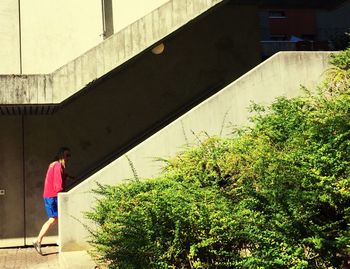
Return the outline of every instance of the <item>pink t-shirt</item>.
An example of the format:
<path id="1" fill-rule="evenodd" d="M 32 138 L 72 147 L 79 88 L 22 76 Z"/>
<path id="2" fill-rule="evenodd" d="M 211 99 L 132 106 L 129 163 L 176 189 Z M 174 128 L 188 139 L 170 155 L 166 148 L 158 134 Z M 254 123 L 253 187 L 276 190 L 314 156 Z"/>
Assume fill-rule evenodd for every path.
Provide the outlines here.
<path id="1" fill-rule="evenodd" d="M 43 196 L 44 198 L 53 197 L 57 197 L 57 194 L 63 190 L 63 185 L 66 175 L 65 177 L 64 169 L 60 162 L 56 161 L 49 165 L 46 176 L 45 181 Z"/>

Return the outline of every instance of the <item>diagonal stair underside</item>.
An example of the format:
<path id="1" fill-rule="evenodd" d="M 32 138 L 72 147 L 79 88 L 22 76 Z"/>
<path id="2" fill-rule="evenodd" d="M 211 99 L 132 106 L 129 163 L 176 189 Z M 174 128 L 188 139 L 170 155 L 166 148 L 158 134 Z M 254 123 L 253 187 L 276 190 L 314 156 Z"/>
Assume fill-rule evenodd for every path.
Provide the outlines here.
<path id="1" fill-rule="evenodd" d="M 165 4 L 107 39 L 95 47 L 50 74 L 34 75 L 0 75 L 0 105 L 56 105 L 76 94 L 90 84 L 108 73 L 178 29 L 196 17 L 202 14 L 224 0 L 170 0 Z"/>
<path id="2" fill-rule="evenodd" d="M 89 211 L 94 204 L 97 197 L 91 190 L 96 188 L 96 183 L 113 185 L 123 182 L 127 179 L 134 178 L 133 170 L 130 166 L 130 162 L 137 172 L 138 177 L 143 179 L 157 176 L 164 167 L 165 163 L 155 161 L 155 159 L 167 159 L 187 145 L 193 145 L 201 139 L 200 135 L 204 130 L 205 134 L 204 138 L 215 135 L 225 136 L 230 135 L 236 126 L 246 125 L 250 115 L 247 107 L 253 102 L 260 104 L 269 104 L 278 96 L 292 97 L 302 93 L 300 84 L 310 90 L 314 90 L 329 67 L 329 52 L 281 52 L 276 54 L 195 107 L 128 151 L 125 155 L 120 156 L 69 191 L 60 193 L 58 201 L 59 205 L 59 220 L 60 252 L 89 249 L 88 241 L 89 233 L 84 225 L 90 224 L 84 216 L 84 212 Z"/>

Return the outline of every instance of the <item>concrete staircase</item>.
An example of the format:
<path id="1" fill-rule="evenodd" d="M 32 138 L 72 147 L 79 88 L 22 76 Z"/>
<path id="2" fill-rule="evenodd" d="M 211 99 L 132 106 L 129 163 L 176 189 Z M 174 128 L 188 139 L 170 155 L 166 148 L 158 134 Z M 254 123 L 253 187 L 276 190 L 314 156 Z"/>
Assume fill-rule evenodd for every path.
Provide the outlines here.
<path id="1" fill-rule="evenodd" d="M 300 85 L 304 85 L 309 89 L 314 89 L 321 80 L 324 72 L 328 67 L 329 52 L 283 52 L 273 56 L 247 73 L 170 124 L 129 151 L 125 155 L 118 158 L 68 192 L 59 194 L 59 225 L 60 251 L 74 251 L 88 249 L 88 232 L 83 225 L 91 225 L 85 218 L 83 212 L 90 210 L 96 198 L 91 190 L 96 187 L 96 182 L 103 184 L 116 184 L 133 177 L 133 173 L 128 160 L 131 160 L 140 178 L 148 178 L 156 175 L 161 171 L 163 164 L 153 160 L 157 158 L 167 158 L 174 155 L 185 146 L 192 145 L 204 130 L 208 135 L 217 135 L 224 136 L 231 133 L 233 126 L 239 126 L 246 123 L 249 116 L 247 108 L 252 101 L 265 104 L 269 103 L 275 98 L 282 95 L 289 97 L 301 94 Z"/>
<path id="2" fill-rule="evenodd" d="M 19 225 L 6 225 L 12 228 L 0 240 L 11 238 L 12 247 L 31 243 L 30 238 L 36 235 L 46 217 L 41 205 L 42 183 L 47 163 L 60 145 L 68 145 L 72 150 L 74 157 L 68 168 L 70 174 L 76 175 L 77 181 L 67 183 L 72 187 L 88 177 L 135 146 L 209 96 L 252 68 L 259 62 L 258 37 L 258 22 L 256 14 L 257 7 L 253 5 L 237 5 L 230 1 L 189 0 L 172 0 L 138 21 L 112 36 L 96 47 L 51 74 L 41 75 L 19 75 L 0 76 L 0 125 L 4 127 L 0 138 L 1 156 L 11 161 L 4 162 L 0 182 L 4 189 L 8 189 L 3 205 L 5 205 L 4 219 Z M 160 41 L 164 42 L 166 46 L 165 53 L 155 56 L 150 49 Z M 13 214 L 12 201 L 19 201 L 16 217 Z M 70 245 L 70 250 L 83 248 L 73 240 Z M 10 182 L 6 175 L 11 175 Z"/>
<path id="3" fill-rule="evenodd" d="M 100 78 L 145 50 L 151 48 L 164 38 L 198 16 L 202 14 L 222 1 L 223 0 L 169 0 L 167 3 L 110 37 L 100 44 L 50 74 L 34 75 L 0 75 L 0 105 L 52 105 L 59 104 L 69 98 Z"/>

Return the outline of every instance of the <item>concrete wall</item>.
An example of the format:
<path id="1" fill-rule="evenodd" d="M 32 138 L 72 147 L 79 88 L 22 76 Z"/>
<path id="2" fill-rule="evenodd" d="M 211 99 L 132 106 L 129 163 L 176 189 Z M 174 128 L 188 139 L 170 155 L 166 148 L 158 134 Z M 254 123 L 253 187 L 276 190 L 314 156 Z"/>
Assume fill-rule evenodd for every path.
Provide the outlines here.
<path id="1" fill-rule="evenodd" d="M 21 22 L 22 44 L 22 74 L 43 74 L 52 72 L 71 61 L 102 42 L 103 38 L 103 24 L 101 0 L 88 1 L 84 0 L 33 0 L 29 1 L 21 0 Z M 146 15 L 170 0 L 149 0 L 145 1 L 129 0 L 112 0 L 114 33 L 118 32 Z"/>
<path id="2" fill-rule="evenodd" d="M 0 74 L 18 74 L 20 71 L 20 57 L 19 50 L 20 52 L 19 41 L 19 15 L 18 1 L 10 0 L 0 0 L 0 42 L 1 46 L 0 55 Z"/>
<path id="3" fill-rule="evenodd" d="M 220 2 L 222 0 L 212 0 L 208 1 L 198 0 L 194 0 L 183 2 L 180 0 L 172 0 L 112 36 L 97 46 L 50 74 L 44 75 L 6 76 L 0 76 L 0 104 L 49 104 L 62 102 L 73 95 L 77 93 L 91 83 L 110 72 L 144 50 L 152 46 L 157 42 Z M 231 31 L 239 26 L 233 24 Z M 255 22 L 253 19 L 248 25 Z M 253 34 L 252 39 L 256 38 Z"/>
<path id="4" fill-rule="evenodd" d="M 228 126 L 241 125 L 247 122 L 248 113 L 247 107 L 252 100 L 259 103 L 269 103 L 276 97 L 282 95 L 290 97 L 300 94 L 299 88 L 301 84 L 313 90 L 321 78 L 322 74 L 328 66 L 328 53 L 278 53 L 237 80 L 160 131 L 126 153 L 133 163 L 140 177 L 145 178 L 157 175 L 163 165 L 153 160 L 158 157 L 165 158 L 173 155 L 184 147 L 187 142 L 192 143 L 196 140 L 192 133 L 200 134 L 204 130 L 210 135 L 227 135 L 233 130 Z M 59 231 L 62 251 L 69 251 L 88 248 L 86 241 L 88 234 L 81 223 L 89 224 L 82 213 L 93 207 L 95 196 L 89 191 L 96 186 L 95 182 L 106 184 L 116 184 L 134 176 L 125 156 L 121 156 L 70 191 L 59 195 Z M 224 124 L 225 128 L 221 129 Z"/>
<path id="5" fill-rule="evenodd" d="M 122 29 L 138 20 L 167 2 L 170 0 L 149 0 L 145 1 L 133 0 L 112 0 L 113 14 L 113 23 L 114 33 L 118 32 Z"/>
<path id="6" fill-rule="evenodd" d="M 36 234 L 45 218 L 41 203 L 42 181 L 48 163 L 59 146 L 66 145 L 71 147 L 73 156 L 68 171 L 80 178 L 90 169 L 95 167 L 107 157 L 120 152 L 139 141 L 161 123 L 176 113 L 183 113 L 183 108 L 195 100 L 209 94 L 214 90 L 219 90 L 218 85 L 224 85 L 246 72 L 259 63 L 258 42 L 258 33 L 253 31 L 258 26 L 255 17 L 255 8 L 247 6 L 238 8 L 233 5 L 226 5 L 180 31 L 166 42 L 166 51 L 161 55 L 154 55 L 149 51 L 143 54 L 123 68 L 114 71 L 77 97 L 64 105 L 54 114 L 47 116 L 24 116 L 25 139 L 24 143 L 26 186 L 26 229 L 28 238 Z M 239 25 L 248 18 L 252 22 L 243 28 Z M 238 25 L 228 29 L 225 25 Z"/>
<path id="7" fill-rule="evenodd" d="M 22 120 L 20 116 L 15 116 L 11 117 L 0 117 L 1 134 L 0 139 L 0 190 L 4 191 L 0 197 L 0 247 L 4 247 L 24 244 L 25 223 L 24 218 L 24 201 L 25 197 L 24 193 L 23 164 L 23 154 L 22 150 L 23 146 L 22 136 Z M 10 222 L 6 220 L 14 220 Z"/>
<path id="8" fill-rule="evenodd" d="M 63 65 L 95 46 L 103 40 L 102 31 L 103 33 L 101 2 L 96 0 L 94 1 L 74 0 L 76 1 L 62 0 L 58 1 L 52 0 L 22 0 L 18 1 L 10 0 L 2 0 L 0 4 L 0 39 L 2 48 L 0 54 L 1 59 L 0 66 L 0 74 L 43 74 L 52 72 Z"/>
<path id="9" fill-rule="evenodd" d="M 78 95 L 66 102 L 52 115 L 24 115 L 22 131 L 24 136 L 23 146 L 25 203 L 25 227 L 27 243 L 31 243 L 30 238 L 36 236 L 46 218 L 41 197 L 44 177 L 47 167 L 58 147 L 65 145 L 71 147 L 73 156 L 68 171 L 82 179 L 84 174 L 91 169 L 97 167 L 112 155 L 121 154 L 128 148 L 143 140 L 147 136 L 186 110 L 195 100 L 202 99 L 240 76 L 259 63 L 258 38 L 256 8 L 251 6 L 236 6 L 228 2 L 182 28 L 165 40 L 166 48 L 162 55 L 154 55 L 150 50 L 146 51 L 124 65 L 110 72 L 88 87 Z M 30 80 L 36 85 L 33 81 L 41 76 L 19 76 L 24 86 Z M 14 164 L 10 169 L 14 170 L 23 169 Z M 18 87 L 17 83 L 7 88 Z M 8 219 L 8 224 L 16 220 Z M 46 83 L 42 79 L 41 86 Z M 62 83 L 62 88 L 67 84 Z"/>
<path id="10" fill-rule="evenodd" d="M 103 35 L 101 1 L 72 0 L 21 0 L 21 25 L 22 47 L 22 73 L 27 74 L 43 74 L 52 72 L 68 62 L 72 60 L 98 44 L 103 40 Z"/>
<path id="11" fill-rule="evenodd" d="M 72 1 L 68 0 L 21 0 L 17 1 L 11 0 L 2 0 L 0 4 L 0 40 L 2 48 L 0 55 L 1 59 L 0 66 L 0 74 L 45 74 L 50 73 L 76 58 L 98 44 L 103 41 L 103 24 L 102 5 L 100 0 L 89 1 L 79 0 Z M 146 1 L 128 0 L 110 0 L 113 8 L 111 22 L 116 33 L 158 8 L 170 0 L 150 0 Z"/>
<path id="12" fill-rule="evenodd" d="M 68 0 L 36 0 L 26 1 L 2 0 L 0 4 L 0 40 L 2 48 L 0 52 L 0 74 L 43 74 L 50 73 L 76 58 L 98 44 L 103 41 L 103 29 L 102 6 L 100 0 L 89 1 L 79 0 L 72 1 Z M 115 33 L 119 31 L 157 8 L 169 0 L 155 0 L 139 3 L 140 1 L 111 0 L 113 4 L 113 21 Z"/>

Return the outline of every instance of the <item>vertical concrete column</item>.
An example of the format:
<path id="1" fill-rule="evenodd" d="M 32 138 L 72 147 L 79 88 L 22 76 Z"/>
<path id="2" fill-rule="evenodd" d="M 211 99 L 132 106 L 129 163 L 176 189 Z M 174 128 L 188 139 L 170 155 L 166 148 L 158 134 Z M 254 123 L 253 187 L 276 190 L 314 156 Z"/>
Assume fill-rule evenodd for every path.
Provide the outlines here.
<path id="1" fill-rule="evenodd" d="M 114 33 L 113 18 L 113 7 L 112 0 L 102 0 L 102 8 L 103 30 L 103 34 L 104 38 L 108 38 L 110 36 Z"/>

